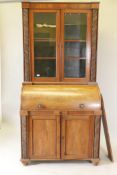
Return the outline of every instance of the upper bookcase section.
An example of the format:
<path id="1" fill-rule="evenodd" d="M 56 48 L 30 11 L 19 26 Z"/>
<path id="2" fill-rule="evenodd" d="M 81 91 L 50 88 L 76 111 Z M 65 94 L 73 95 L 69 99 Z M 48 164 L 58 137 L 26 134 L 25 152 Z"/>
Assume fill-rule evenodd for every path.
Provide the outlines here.
<path id="1" fill-rule="evenodd" d="M 42 83 L 64 83 L 82 83 L 86 84 L 91 81 L 96 81 L 96 59 L 97 43 L 98 13 L 99 3 L 86 3 L 68 2 L 70 3 L 63 2 L 61 3 L 43 2 L 38 3 L 34 2 L 22 2 L 23 16 L 23 25 L 24 47 L 24 81 L 28 81 Z"/>

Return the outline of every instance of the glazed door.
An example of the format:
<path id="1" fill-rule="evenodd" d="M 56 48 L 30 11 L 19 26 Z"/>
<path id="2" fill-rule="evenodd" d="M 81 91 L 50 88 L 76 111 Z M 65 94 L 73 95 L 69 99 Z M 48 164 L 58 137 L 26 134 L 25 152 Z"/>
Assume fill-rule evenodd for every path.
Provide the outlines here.
<path id="1" fill-rule="evenodd" d="M 51 81 L 78 82 L 88 82 L 90 78 L 90 69 L 91 47 L 91 11 L 89 10 L 34 10 L 30 10 L 30 36 L 31 58 L 31 63 L 32 81 L 53 82 Z"/>
<path id="2" fill-rule="evenodd" d="M 29 157 L 32 159 L 53 159 L 59 159 L 60 157 L 60 118 L 59 114 L 55 112 L 45 111 L 42 111 L 38 112 L 33 112 L 33 114 L 31 114 L 29 121 L 30 121 L 29 124 Z"/>
<path id="3" fill-rule="evenodd" d="M 60 40 L 59 42 L 60 36 L 60 26 L 59 28 L 60 22 L 60 16 L 59 11 L 55 10 L 31 10 L 30 13 L 30 29 L 31 41 L 30 39 L 31 47 L 31 61 L 32 59 L 31 65 L 32 77 L 32 81 L 58 81 L 59 79 L 59 61 L 60 55 L 59 57 L 60 51 Z"/>
<path id="4" fill-rule="evenodd" d="M 63 10 L 61 16 L 62 14 L 61 20 L 62 18 L 61 25 L 61 33 L 62 39 L 61 43 L 62 51 L 62 81 L 70 81 L 83 82 L 87 82 L 89 81 L 90 73 L 90 68 L 91 48 L 91 11 L 89 10 Z"/>
<path id="5" fill-rule="evenodd" d="M 64 114 L 62 118 L 62 153 L 61 155 L 62 159 L 88 159 L 93 157 L 93 148 L 94 130 L 94 118 L 93 116 L 81 115 L 77 114 L 77 112 L 67 112 L 69 113 Z"/>

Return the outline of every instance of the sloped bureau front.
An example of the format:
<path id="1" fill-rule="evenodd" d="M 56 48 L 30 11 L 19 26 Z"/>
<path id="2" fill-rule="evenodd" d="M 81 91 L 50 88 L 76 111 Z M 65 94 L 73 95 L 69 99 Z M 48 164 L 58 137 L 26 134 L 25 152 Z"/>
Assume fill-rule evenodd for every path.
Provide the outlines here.
<path id="1" fill-rule="evenodd" d="M 92 85 L 48 85 L 24 85 L 22 89 L 22 100 L 21 109 L 26 110 L 30 110 L 47 109 L 51 110 L 55 109 L 60 110 L 70 110 L 68 109 L 77 110 L 81 109 L 86 110 L 98 110 L 102 107 L 101 106 L 100 100 L 101 102 L 100 92 L 98 86 Z"/>

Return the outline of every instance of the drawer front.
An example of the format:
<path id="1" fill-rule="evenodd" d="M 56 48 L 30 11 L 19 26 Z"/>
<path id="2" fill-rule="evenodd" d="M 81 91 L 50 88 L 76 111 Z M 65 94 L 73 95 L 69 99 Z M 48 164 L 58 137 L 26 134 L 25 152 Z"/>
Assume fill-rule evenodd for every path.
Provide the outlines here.
<path id="1" fill-rule="evenodd" d="M 69 99 L 65 99 L 64 97 L 52 99 L 50 97 L 49 99 L 47 98 L 41 97 L 43 98 L 37 98 L 39 99 L 34 98 L 30 98 L 30 100 L 24 99 L 25 103 L 23 106 L 21 106 L 22 109 L 31 111 L 34 110 L 71 110 L 69 109 L 74 110 L 89 110 L 91 111 L 98 110 L 94 108 L 94 107 L 99 104 L 92 103 L 94 102 L 91 103 L 84 100 L 85 101 L 79 100 L 81 101 L 77 101 L 77 100 L 73 98 Z M 100 109 L 101 108 L 97 109 L 100 110 Z"/>

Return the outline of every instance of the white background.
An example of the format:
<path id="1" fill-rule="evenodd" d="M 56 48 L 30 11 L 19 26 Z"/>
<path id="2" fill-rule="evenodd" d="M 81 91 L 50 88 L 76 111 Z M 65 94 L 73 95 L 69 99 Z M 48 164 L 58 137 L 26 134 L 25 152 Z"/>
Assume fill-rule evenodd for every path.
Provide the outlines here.
<path id="1" fill-rule="evenodd" d="M 1 131 L 0 132 L 0 140 L 2 143 L 0 149 L 5 159 L 4 152 L 7 152 L 6 158 L 7 160 L 9 155 L 10 156 L 8 163 L 9 165 L 10 158 L 14 160 L 13 163 L 16 163 L 15 158 L 13 159 L 12 154 L 15 157 L 17 154 L 17 164 L 19 163 L 20 151 L 20 132 L 20 120 L 19 116 L 20 104 L 20 100 L 21 84 L 23 80 L 23 52 L 22 29 L 22 14 L 21 3 L 0 3 L 0 32 L 1 54 L 1 71 L 2 93 L 1 97 L 2 109 L 2 118 L 3 122 Z M 104 98 L 109 128 L 113 149 L 117 151 L 116 147 L 117 141 L 117 79 L 117 0 L 100 0 L 99 23 L 98 48 L 97 76 L 97 81 L 98 83 Z M 109 173 L 112 175 L 117 175 L 117 165 L 113 164 L 109 165 L 109 170 L 107 160 L 104 164 L 105 167 L 107 162 L 107 167 L 103 170 L 103 175 Z M 88 164 L 80 164 L 82 171 L 79 173 L 86 174 L 83 166 Z M 27 166 L 26 169 L 23 168 L 21 172 L 18 174 L 22 175 L 24 173 L 28 172 Z M 11 153 L 8 147 L 4 146 L 8 144 L 10 148 L 15 154 Z M 102 172 L 100 169 L 96 169 L 98 174 Z M 75 167 L 76 164 L 69 164 L 69 169 L 71 165 Z M 15 147 L 17 151 L 16 155 L 14 151 Z M 115 160 L 117 152 L 114 152 Z M 56 163 L 55 168 L 60 166 Z M 4 160 L 2 163 L 6 164 L 6 160 Z M 73 172 L 71 168 L 68 173 Z M 48 164 L 52 168 L 53 164 Z M 58 174 L 56 169 L 52 169 Z M 43 163 L 42 165 L 41 169 L 43 171 Z M 103 143 L 103 139 L 101 139 L 101 143 Z M 48 172 L 44 171 L 45 175 Z M 112 169 L 116 167 L 115 171 Z M 105 149 L 104 145 L 101 146 Z M 58 168 L 58 172 L 61 170 Z M 12 146 L 13 142 L 15 144 Z M 54 172 L 49 171 L 54 174 Z M 18 165 L 19 167 L 22 165 Z M 67 164 L 64 165 L 67 166 Z"/>

